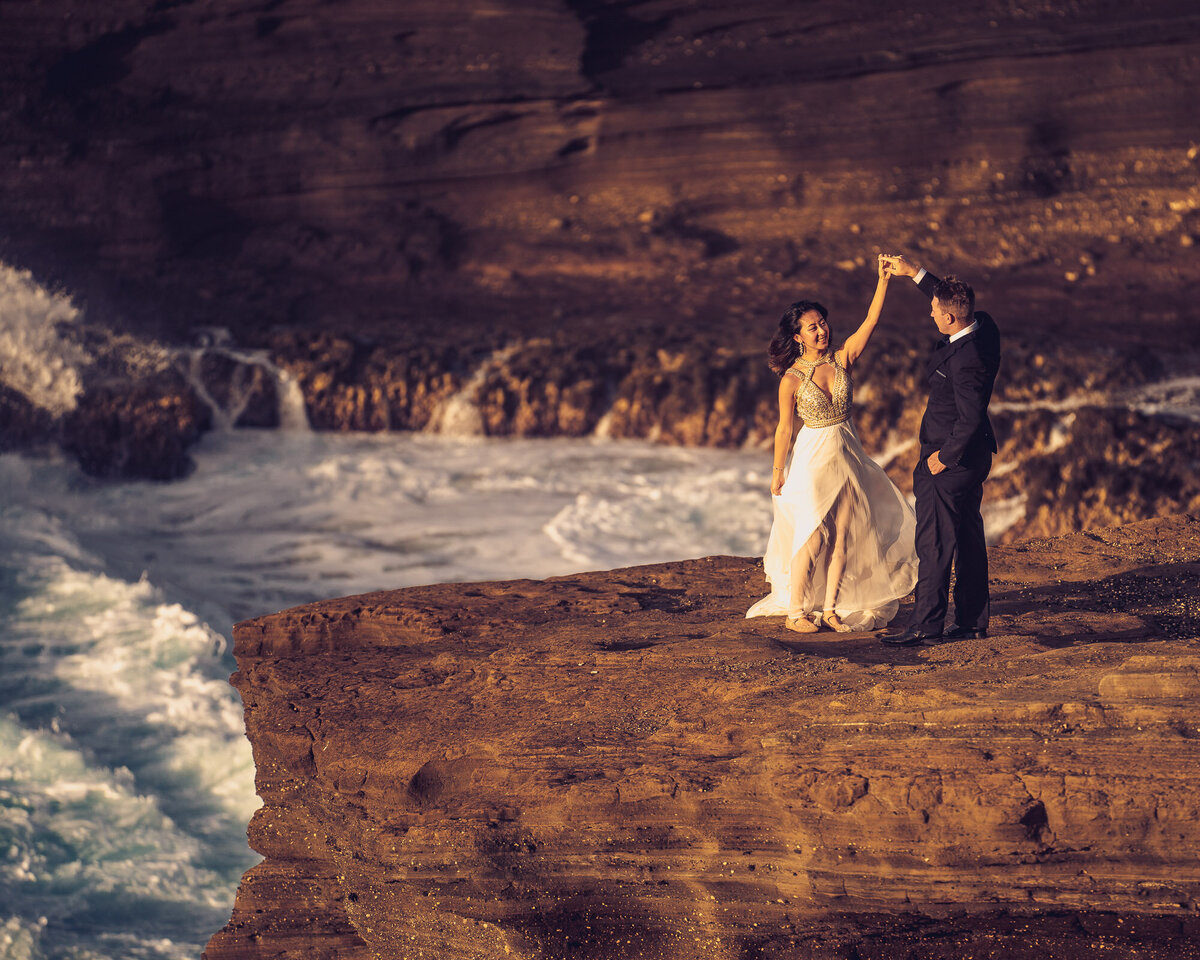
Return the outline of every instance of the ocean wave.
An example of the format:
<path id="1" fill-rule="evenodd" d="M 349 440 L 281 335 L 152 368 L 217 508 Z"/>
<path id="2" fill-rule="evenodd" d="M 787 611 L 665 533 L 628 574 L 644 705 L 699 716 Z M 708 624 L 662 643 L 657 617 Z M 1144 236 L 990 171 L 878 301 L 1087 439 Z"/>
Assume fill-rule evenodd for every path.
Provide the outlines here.
<path id="1" fill-rule="evenodd" d="M 73 327 L 79 319 L 79 311 L 68 297 L 51 293 L 37 284 L 28 271 L 18 271 L 0 262 L 0 366 L 5 384 L 21 393 L 36 405 L 57 416 L 74 408 L 82 386 L 81 370 L 92 361 L 90 354 L 62 332 L 65 328 Z"/>
<path id="2" fill-rule="evenodd" d="M 29 728 L 11 715 L 0 718 L 0 860 L 0 896 L 10 914 L 3 929 L 10 939 L 2 956 L 70 956 L 113 957 L 194 958 L 202 944 L 195 935 L 206 926 L 220 927 L 237 877 L 208 865 L 213 858 L 206 841 L 181 829 L 163 811 L 157 799 L 143 792 L 133 771 L 98 762 L 93 751 L 64 732 Z"/>
<path id="3" fill-rule="evenodd" d="M 128 582 L 102 572 L 102 559 L 80 546 L 68 520 L 24 503 L 0 511 L 0 677 L 0 842 L 0 901 L 6 905 L 0 957 L 195 958 L 205 934 L 223 923 L 240 875 L 256 859 L 243 840 L 246 821 L 258 804 L 253 788 L 253 760 L 242 729 L 240 705 L 225 680 L 230 664 L 222 637 L 146 580 Z M 5 457 L 6 479 L 13 479 L 12 458 Z M 9 487 L 15 499 L 30 491 Z"/>

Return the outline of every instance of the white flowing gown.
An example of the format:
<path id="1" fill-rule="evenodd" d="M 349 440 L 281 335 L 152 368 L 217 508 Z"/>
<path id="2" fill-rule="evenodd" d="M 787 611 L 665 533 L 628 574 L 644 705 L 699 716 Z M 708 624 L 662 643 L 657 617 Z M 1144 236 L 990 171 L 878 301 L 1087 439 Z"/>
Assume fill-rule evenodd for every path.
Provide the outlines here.
<path id="1" fill-rule="evenodd" d="M 772 592 L 752 606 L 745 617 L 784 615 L 795 617 L 826 613 L 827 575 L 836 515 L 843 517 L 845 567 L 834 605 L 837 616 L 853 631 L 881 628 L 895 616 L 900 599 L 912 591 L 916 583 L 915 514 L 883 469 L 864 452 L 850 417 L 852 406 L 852 384 L 849 373 L 834 356 L 811 365 L 802 361 L 785 373 L 801 379 L 796 396 L 797 412 L 804 424 L 797 436 L 781 493 L 773 497 L 774 519 L 763 563 Z M 825 361 L 834 364 L 835 374 L 831 397 L 811 380 L 814 368 Z"/>

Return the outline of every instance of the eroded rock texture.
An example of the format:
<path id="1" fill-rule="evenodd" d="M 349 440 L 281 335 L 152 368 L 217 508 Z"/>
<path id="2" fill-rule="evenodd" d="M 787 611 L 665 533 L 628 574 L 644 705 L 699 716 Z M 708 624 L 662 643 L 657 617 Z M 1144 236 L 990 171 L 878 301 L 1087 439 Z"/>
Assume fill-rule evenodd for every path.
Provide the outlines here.
<path id="1" fill-rule="evenodd" d="M 1200 520 L 1177 517 L 993 550 L 994 630 L 990 638 L 895 652 L 868 635 L 790 635 L 778 619 L 745 621 L 742 612 L 763 590 L 759 566 L 752 559 L 716 558 L 553 579 L 423 587 L 314 604 L 238 625 L 237 672 L 264 805 L 250 825 L 251 844 L 267 858 L 242 881 L 232 922 L 208 944 L 207 960 L 242 958 L 781 958 L 1192 958 L 1200 956 L 1200 714 Z"/>
<path id="2" fill-rule="evenodd" d="M 193 465 L 186 451 L 210 425 L 210 412 L 178 377 L 165 375 L 135 383 L 100 383 L 80 396 L 78 407 L 65 415 L 60 426 L 62 447 L 77 458 L 83 470 L 94 476 L 114 478 L 133 477 L 157 480 L 175 479 L 189 472 Z"/>
<path id="3" fill-rule="evenodd" d="M 880 246 L 910 250 L 1007 291 L 1022 283 L 1022 314 L 1038 323 L 1067 321 L 1116 335 L 1134 313 L 1161 337 L 1190 315 L 1198 280 L 1190 245 L 1198 238 L 1194 93 L 1200 79 L 1200 13 L 1180 1 L 961 4 L 940 0 L 900 8 L 873 0 L 831 3 L 572 0 L 285 1 L 46 0 L 0 7 L 0 209 L 4 254 L 86 296 L 93 311 L 161 331 L 202 323 L 258 331 L 280 323 L 346 331 L 404 326 L 432 337 L 455 327 L 485 339 L 519 331 L 533 336 L 618 315 L 627 332 L 642 318 L 682 333 L 704 325 L 734 339 L 744 318 L 776 315 L 797 288 L 817 289 L 839 306 L 864 285 L 862 266 Z"/>

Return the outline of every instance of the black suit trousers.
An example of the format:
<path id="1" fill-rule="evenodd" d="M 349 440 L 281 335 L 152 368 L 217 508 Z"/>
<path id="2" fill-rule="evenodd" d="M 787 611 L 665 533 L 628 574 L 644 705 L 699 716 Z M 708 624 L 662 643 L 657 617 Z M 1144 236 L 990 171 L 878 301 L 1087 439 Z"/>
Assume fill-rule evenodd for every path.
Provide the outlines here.
<path id="1" fill-rule="evenodd" d="M 983 484 L 990 471 L 991 453 L 980 463 L 950 467 L 936 476 L 932 475 L 924 458 L 918 463 L 913 476 L 913 488 L 916 501 L 916 548 L 919 561 L 915 608 L 911 626 L 934 635 L 942 634 L 948 606 L 950 573 L 953 564 L 956 581 L 954 595 L 956 624 L 966 628 L 987 630 L 989 614 L 988 564 L 983 522 L 980 510 Z"/>

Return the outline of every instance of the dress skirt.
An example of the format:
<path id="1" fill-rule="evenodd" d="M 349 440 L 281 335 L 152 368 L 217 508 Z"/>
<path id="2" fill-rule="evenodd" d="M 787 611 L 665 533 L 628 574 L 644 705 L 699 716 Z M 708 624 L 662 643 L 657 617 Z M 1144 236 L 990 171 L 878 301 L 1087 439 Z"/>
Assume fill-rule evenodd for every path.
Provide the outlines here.
<path id="1" fill-rule="evenodd" d="M 799 430 L 781 493 L 773 497 L 774 519 L 763 564 L 772 591 L 748 610 L 746 617 L 785 615 L 794 617 L 825 613 L 826 577 L 832 548 L 837 544 L 837 527 L 843 530 L 845 568 L 834 606 L 839 619 L 852 630 L 870 630 L 884 626 L 894 618 L 901 598 L 913 591 L 917 577 L 914 511 L 881 467 L 864 452 L 851 420 L 825 427 L 804 426 Z"/>

